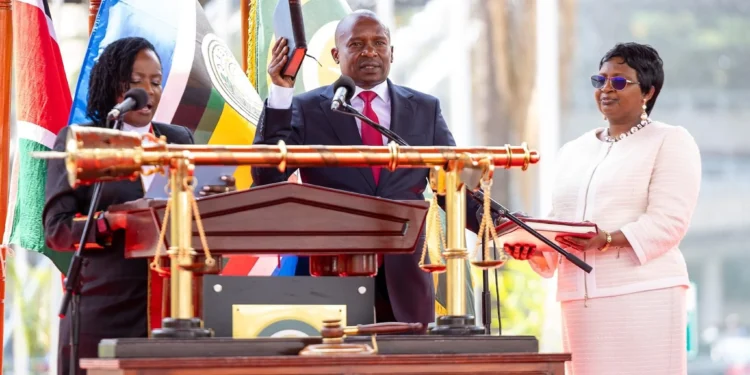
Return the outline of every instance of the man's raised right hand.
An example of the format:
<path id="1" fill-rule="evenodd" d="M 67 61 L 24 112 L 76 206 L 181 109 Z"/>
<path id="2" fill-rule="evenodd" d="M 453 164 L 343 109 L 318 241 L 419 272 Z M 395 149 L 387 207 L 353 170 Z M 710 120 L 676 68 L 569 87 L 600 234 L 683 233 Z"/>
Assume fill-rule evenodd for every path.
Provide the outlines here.
<path id="1" fill-rule="evenodd" d="M 288 76 L 283 76 L 281 72 L 286 64 L 288 51 L 287 40 L 281 36 L 275 43 L 272 50 L 272 58 L 267 70 L 273 84 L 282 87 L 289 88 L 293 88 L 295 83 L 293 78 Z"/>

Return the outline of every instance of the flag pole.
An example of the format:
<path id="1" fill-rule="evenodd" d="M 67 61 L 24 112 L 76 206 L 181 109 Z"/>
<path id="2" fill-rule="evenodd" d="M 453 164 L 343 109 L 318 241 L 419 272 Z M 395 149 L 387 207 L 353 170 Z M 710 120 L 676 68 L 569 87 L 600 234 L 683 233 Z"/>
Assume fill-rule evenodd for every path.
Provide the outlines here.
<path id="1" fill-rule="evenodd" d="M 242 59 L 241 62 L 244 73 L 247 71 L 248 47 L 248 39 L 249 17 L 249 5 L 250 0 L 240 0 L 241 26 L 240 32 L 241 36 Z"/>
<path id="2" fill-rule="evenodd" d="M 0 233 L 5 234 L 5 218 L 7 217 L 8 201 L 9 170 L 10 166 L 9 154 L 10 146 L 10 112 L 12 69 L 12 48 L 13 40 L 12 17 L 12 0 L 0 0 L 0 48 Z M 5 316 L 5 258 L 7 254 L 5 246 L 0 246 L 0 256 L 3 261 L 2 268 L 2 274 L 0 278 L 0 318 Z M 0 322 L 0 337 L 4 337 L 4 318 Z M 3 350 L 0 354 L 0 368 L 3 368 Z"/>
<path id="3" fill-rule="evenodd" d="M 101 0 L 90 0 L 89 13 L 89 34 L 90 34 L 93 28 L 98 12 L 100 6 Z"/>

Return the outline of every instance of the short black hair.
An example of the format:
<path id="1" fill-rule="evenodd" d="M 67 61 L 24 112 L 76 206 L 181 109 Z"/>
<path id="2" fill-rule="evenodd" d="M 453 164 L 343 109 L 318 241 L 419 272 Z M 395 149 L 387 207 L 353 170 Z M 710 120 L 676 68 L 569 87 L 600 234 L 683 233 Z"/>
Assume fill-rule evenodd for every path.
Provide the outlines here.
<path id="1" fill-rule="evenodd" d="M 132 70 L 137 54 L 143 50 L 151 50 L 162 63 L 152 44 L 144 38 L 136 37 L 129 37 L 116 40 L 106 47 L 91 70 L 88 90 L 87 107 L 87 116 L 93 121 L 95 126 L 104 126 L 107 114 L 116 104 L 118 96 L 127 91 L 131 80 Z"/>
<path id="2" fill-rule="evenodd" d="M 358 9 L 348 14 L 338 22 L 337 26 L 335 30 L 335 37 L 334 41 L 338 41 L 339 38 L 343 36 L 344 28 L 350 26 L 350 24 L 361 18 L 368 18 L 378 22 L 384 29 L 389 42 L 391 41 L 391 35 L 389 27 L 383 23 L 379 17 L 375 12 L 365 9 Z"/>
<path id="3" fill-rule="evenodd" d="M 626 64 L 636 71 L 640 88 L 643 94 L 646 94 L 653 85 L 654 93 L 652 97 L 646 104 L 647 107 L 646 112 L 650 115 L 664 82 L 664 77 L 663 62 L 657 51 L 649 45 L 630 42 L 628 43 L 619 43 L 607 52 L 600 62 L 599 69 L 605 62 L 617 57 L 622 58 Z"/>

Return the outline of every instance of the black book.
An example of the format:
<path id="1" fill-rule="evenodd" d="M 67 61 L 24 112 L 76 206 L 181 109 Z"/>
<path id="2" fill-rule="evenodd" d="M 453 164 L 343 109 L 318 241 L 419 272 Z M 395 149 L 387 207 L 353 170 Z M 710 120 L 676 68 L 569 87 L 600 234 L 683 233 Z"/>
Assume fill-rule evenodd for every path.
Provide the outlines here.
<path id="1" fill-rule="evenodd" d="M 289 49 L 287 62 L 285 66 L 282 70 L 282 75 L 296 78 L 307 52 L 307 46 L 302 11 L 301 0 L 279 0 L 275 9 L 273 20 L 274 33 L 277 37 L 284 37 L 287 41 L 287 45 Z"/>

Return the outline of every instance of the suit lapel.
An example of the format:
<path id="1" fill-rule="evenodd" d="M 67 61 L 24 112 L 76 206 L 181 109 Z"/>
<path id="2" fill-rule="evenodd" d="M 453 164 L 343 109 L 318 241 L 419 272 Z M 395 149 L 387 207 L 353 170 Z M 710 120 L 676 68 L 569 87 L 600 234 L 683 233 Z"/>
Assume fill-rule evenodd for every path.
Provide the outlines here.
<path id="1" fill-rule="evenodd" d="M 363 146 L 362 140 L 356 123 L 354 117 L 334 112 L 331 109 L 333 90 L 332 86 L 328 86 L 328 88 L 320 94 L 325 99 L 320 102 L 321 110 L 326 116 L 331 127 L 339 140 L 341 145 Z M 370 168 L 357 168 L 372 189 L 375 190 L 375 181 Z"/>
<path id="2" fill-rule="evenodd" d="M 388 79 L 388 86 L 391 103 L 391 116 L 390 129 L 401 137 L 409 131 L 408 127 L 417 125 L 413 122 L 414 117 L 414 107 L 411 98 L 413 95 L 408 91 L 394 84 Z M 398 171 L 391 172 L 386 168 L 382 168 L 380 175 L 378 189 L 379 192 L 386 186 L 389 181 L 391 176 Z"/>
<path id="3" fill-rule="evenodd" d="M 152 130 L 155 137 L 160 138 L 163 133 L 160 128 L 161 128 L 161 124 L 156 122 L 153 122 L 152 120 Z"/>

